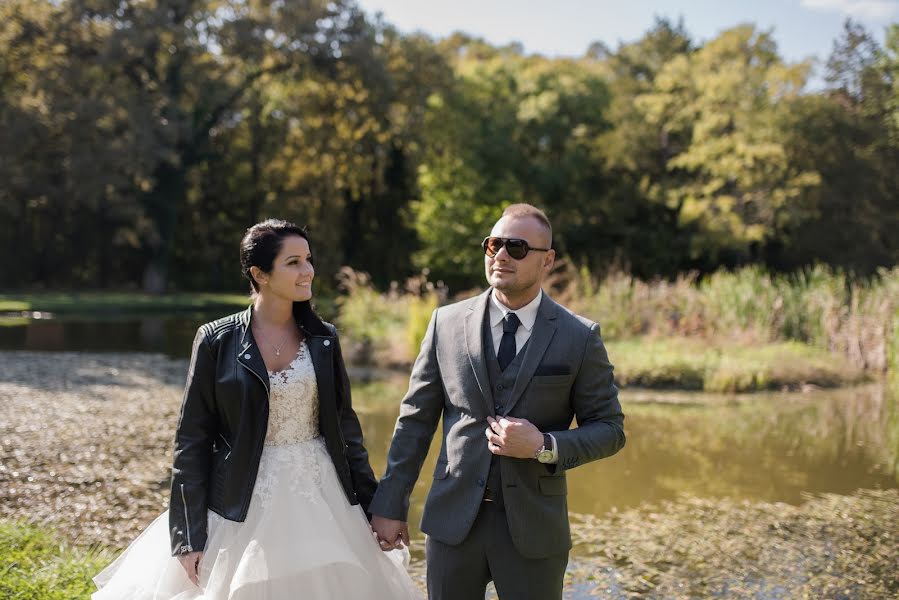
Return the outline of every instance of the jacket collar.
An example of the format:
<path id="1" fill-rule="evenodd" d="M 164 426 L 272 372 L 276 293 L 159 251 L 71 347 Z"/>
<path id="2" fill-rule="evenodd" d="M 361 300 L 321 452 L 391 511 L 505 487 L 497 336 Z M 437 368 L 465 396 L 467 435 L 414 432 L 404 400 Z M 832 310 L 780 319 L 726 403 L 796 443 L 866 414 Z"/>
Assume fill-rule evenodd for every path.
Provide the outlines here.
<path id="1" fill-rule="evenodd" d="M 312 310 L 307 301 L 303 303 L 294 303 L 294 317 L 303 333 L 306 340 L 317 376 L 321 382 L 328 371 L 326 366 L 331 361 L 330 357 L 336 338 L 322 321 Z M 238 321 L 240 325 L 240 341 L 237 346 L 237 361 L 253 372 L 269 390 L 269 381 L 267 369 L 252 332 L 251 323 L 254 311 L 252 305 L 238 315 Z"/>

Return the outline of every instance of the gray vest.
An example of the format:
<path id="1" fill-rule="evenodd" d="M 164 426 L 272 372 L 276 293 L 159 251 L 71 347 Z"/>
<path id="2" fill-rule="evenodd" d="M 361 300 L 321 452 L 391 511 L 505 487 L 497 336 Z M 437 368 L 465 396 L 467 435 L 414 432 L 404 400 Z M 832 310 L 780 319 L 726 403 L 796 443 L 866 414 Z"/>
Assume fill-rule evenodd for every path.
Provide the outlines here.
<path id="1" fill-rule="evenodd" d="M 504 371 L 501 370 L 497 359 L 490 328 L 489 309 L 488 304 L 488 312 L 484 320 L 484 328 L 482 333 L 484 353 L 488 369 L 489 382 L 493 394 L 495 415 L 498 417 L 506 414 L 515 382 L 518 376 L 529 341 L 525 343 L 523 347 L 517 350 L 517 355 Z M 490 490 L 495 502 L 501 506 L 503 501 L 502 481 L 500 463 L 501 457 L 494 455 L 492 458 L 486 487 Z"/>

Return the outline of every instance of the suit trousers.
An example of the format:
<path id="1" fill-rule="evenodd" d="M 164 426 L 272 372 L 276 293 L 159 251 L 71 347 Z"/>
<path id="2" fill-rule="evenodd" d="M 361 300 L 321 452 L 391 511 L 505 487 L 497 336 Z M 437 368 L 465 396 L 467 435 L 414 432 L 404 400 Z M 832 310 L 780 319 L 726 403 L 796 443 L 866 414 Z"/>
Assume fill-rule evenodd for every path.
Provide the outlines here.
<path id="1" fill-rule="evenodd" d="M 479 512 L 467 537 L 458 545 L 445 544 L 430 537 L 426 540 L 427 583 L 429 600 L 484 600 L 487 583 L 493 580 L 499 600 L 561 600 L 564 576 L 568 561 L 568 552 L 539 559 L 526 558 L 519 553 L 512 540 L 502 502 L 482 502 Z"/>

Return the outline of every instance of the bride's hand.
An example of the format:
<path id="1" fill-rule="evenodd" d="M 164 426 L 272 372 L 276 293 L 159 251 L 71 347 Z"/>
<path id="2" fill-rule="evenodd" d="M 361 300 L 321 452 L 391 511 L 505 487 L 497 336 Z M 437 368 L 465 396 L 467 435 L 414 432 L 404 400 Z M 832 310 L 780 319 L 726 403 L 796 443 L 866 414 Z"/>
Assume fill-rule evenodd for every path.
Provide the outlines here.
<path id="1" fill-rule="evenodd" d="M 203 556 L 203 552 L 191 552 L 186 554 L 180 555 L 177 558 L 187 574 L 190 581 L 196 585 L 199 585 L 199 563 Z"/>

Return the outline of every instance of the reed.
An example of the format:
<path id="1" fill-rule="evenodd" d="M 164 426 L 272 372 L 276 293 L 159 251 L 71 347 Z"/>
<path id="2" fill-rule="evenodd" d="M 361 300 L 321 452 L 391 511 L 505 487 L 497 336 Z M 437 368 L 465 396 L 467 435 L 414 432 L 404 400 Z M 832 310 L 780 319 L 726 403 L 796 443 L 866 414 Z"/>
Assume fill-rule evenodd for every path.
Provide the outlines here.
<path id="1" fill-rule="evenodd" d="M 821 265 L 788 275 L 771 274 L 753 265 L 736 271 L 719 271 L 700 279 L 696 274 L 684 274 L 672 281 L 660 280 L 642 281 L 617 270 L 598 281 L 582 270 L 562 269 L 568 277 L 555 277 L 553 284 L 568 307 L 601 323 L 604 338 L 612 340 L 644 336 L 663 337 L 696 337 L 726 339 L 737 345 L 792 341 L 811 345 L 838 354 L 853 367 L 870 372 L 885 373 L 889 369 L 891 345 L 895 345 L 894 315 L 899 308 L 899 268 L 882 271 L 871 279 L 858 279 Z"/>

